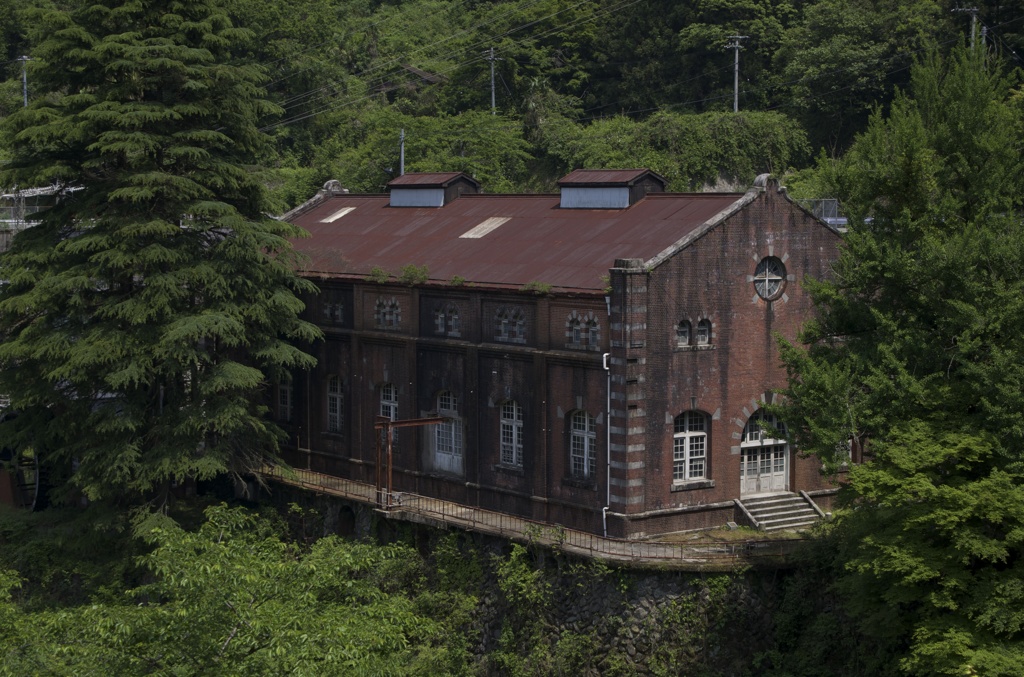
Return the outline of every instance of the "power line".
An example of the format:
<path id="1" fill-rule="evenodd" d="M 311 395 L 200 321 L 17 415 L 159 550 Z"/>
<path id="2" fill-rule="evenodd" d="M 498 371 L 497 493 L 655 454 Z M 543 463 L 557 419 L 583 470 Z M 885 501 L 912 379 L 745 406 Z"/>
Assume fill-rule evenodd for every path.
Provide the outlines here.
<path id="1" fill-rule="evenodd" d="M 602 18 L 616 11 L 639 3 L 645 0 L 625 0 L 618 4 L 600 11 L 591 16 L 574 21 L 567 24 L 557 26 L 541 33 L 526 36 L 514 42 L 521 44 L 530 39 L 538 39 L 583 24 Z M 372 94 L 351 100 L 326 104 L 319 109 L 303 114 L 296 115 L 262 127 L 260 131 L 267 131 L 271 129 L 296 123 L 336 109 L 348 106 L 370 98 Z M 543 21 L 585 4 L 589 0 L 582 0 L 573 5 L 535 20 L 515 27 L 501 34 L 497 38 L 506 37 Z M 453 65 L 436 73 L 442 74 L 483 61 L 483 57 L 477 57 Z M 487 37 L 469 46 L 470 49 L 481 44 Z M 398 71 L 390 71 L 387 75 Z M 394 58 L 391 62 L 398 62 Z M 383 78 L 379 81 L 384 84 Z"/>

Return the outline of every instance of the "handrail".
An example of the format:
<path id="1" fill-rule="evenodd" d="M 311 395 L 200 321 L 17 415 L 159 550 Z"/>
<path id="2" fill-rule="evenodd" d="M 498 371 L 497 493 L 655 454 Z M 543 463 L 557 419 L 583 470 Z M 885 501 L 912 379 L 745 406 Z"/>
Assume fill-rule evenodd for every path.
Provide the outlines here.
<path id="1" fill-rule="evenodd" d="M 735 505 L 739 507 L 746 517 L 751 523 L 753 527 L 758 530 L 761 530 L 761 525 L 754 517 L 749 511 L 746 506 L 742 503 L 740 499 L 734 499 Z"/>
<path id="2" fill-rule="evenodd" d="M 826 515 L 809 495 L 806 491 L 800 489 L 799 493 L 810 505 L 818 514 L 822 519 L 827 519 Z"/>
<path id="3" fill-rule="evenodd" d="M 578 555 L 620 563 L 674 563 L 680 567 L 701 570 L 718 567 L 730 569 L 753 558 L 761 561 L 784 557 L 803 539 L 755 539 L 740 541 L 691 544 L 607 537 L 512 515 L 463 505 L 444 500 L 402 491 L 402 503 L 380 511 L 384 516 L 411 521 L 435 520 L 444 524 L 499 536 L 522 542 L 547 546 Z M 375 505 L 375 486 L 303 469 L 273 468 L 263 468 L 260 474 L 295 486 Z M 737 501 L 747 515 L 746 509 Z"/>

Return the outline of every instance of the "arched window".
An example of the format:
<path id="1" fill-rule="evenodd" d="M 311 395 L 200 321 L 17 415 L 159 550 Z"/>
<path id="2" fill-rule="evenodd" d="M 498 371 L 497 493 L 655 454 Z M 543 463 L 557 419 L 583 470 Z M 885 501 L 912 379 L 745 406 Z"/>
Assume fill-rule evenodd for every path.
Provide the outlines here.
<path id="1" fill-rule="evenodd" d="M 674 420 L 673 453 L 673 482 L 684 482 L 689 480 L 706 479 L 707 473 L 707 418 L 702 412 L 690 411 L 679 415 Z"/>
<path id="2" fill-rule="evenodd" d="M 522 409 L 516 401 L 510 400 L 501 403 L 500 433 L 501 445 L 500 461 L 504 465 L 522 467 L 523 463 L 523 418 Z"/>
<path id="3" fill-rule="evenodd" d="M 454 304 L 449 304 L 447 308 L 447 329 L 448 335 L 458 337 L 461 333 L 461 325 L 460 314 L 458 306 Z"/>
<path id="4" fill-rule="evenodd" d="M 459 309 L 457 305 L 450 303 L 444 306 L 437 306 L 434 311 L 435 335 L 444 335 L 456 337 L 460 336 L 461 325 Z"/>
<path id="5" fill-rule="evenodd" d="M 566 321 L 566 331 L 567 347 L 573 349 L 598 350 L 600 346 L 600 334 L 599 323 L 592 312 L 581 313 L 573 309 L 569 314 Z"/>
<path id="6" fill-rule="evenodd" d="M 585 322 L 585 342 L 588 348 L 598 349 L 600 346 L 600 338 L 599 325 L 596 319 L 590 318 Z"/>
<path id="7" fill-rule="evenodd" d="M 498 310 L 495 317 L 495 339 L 503 342 L 526 343 L 525 322 L 525 317 L 523 311 L 518 308 L 513 308 L 505 307 Z"/>
<path id="8" fill-rule="evenodd" d="M 594 418 L 587 411 L 576 411 L 571 414 L 570 421 L 570 470 L 573 477 L 580 479 L 593 479 L 596 474 L 596 427 Z"/>
<path id="9" fill-rule="evenodd" d="M 435 425 L 434 433 L 435 468 L 442 471 L 462 474 L 463 440 L 462 421 L 458 411 L 458 401 L 456 396 L 449 391 L 441 391 L 437 398 L 437 412 L 439 416 L 445 416 L 448 420 Z"/>
<path id="10" fill-rule="evenodd" d="M 390 330 L 395 330 L 399 329 L 401 317 L 400 306 L 395 298 L 386 299 L 382 297 L 377 300 L 375 307 L 375 321 L 376 325 L 379 329 Z"/>
<path id="11" fill-rule="evenodd" d="M 340 432 L 342 424 L 342 411 L 343 397 L 340 377 L 336 376 L 330 376 L 327 383 L 327 432 Z"/>
<path id="12" fill-rule="evenodd" d="M 696 340 L 696 345 L 709 345 L 711 342 L 711 322 L 707 319 L 702 319 L 697 323 Z"/>
<path id="13" fill-rule="evenodd" d="M 324 323 L 335 324 L 339 324 L 343 322 L 344 305 L 340 302 L 334 302 L 323 297 L 320 301 L 321 312 L 322 318 Z"/>
<path id="14" fill-rule="evenodd" d="M 691 337 L 691 323 L 687 320 L 681 320 L 676 327 L 676 343 L 677 347 L 685 347 L 690 345 Z"/>

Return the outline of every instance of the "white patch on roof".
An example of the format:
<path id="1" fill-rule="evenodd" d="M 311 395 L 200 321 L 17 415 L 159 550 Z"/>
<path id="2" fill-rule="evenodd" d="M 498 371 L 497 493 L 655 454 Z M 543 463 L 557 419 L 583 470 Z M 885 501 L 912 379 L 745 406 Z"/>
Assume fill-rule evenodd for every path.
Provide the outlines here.
<path id="1" fill-rule="evenodd" d="M 468 231 L 462 234 L 459 238 L 477 239 L 481 238 L 493 231 L 511 219 L 511 217 L 490 217 Z"/>
<path id="2" fill-rule="evenodd" d="M 355 210 L 355 207 L 345 207 L 339 210 L 328 216 L 320 221 L 322 223 L 331 223 L 341 218 L 347 214 Z"/>

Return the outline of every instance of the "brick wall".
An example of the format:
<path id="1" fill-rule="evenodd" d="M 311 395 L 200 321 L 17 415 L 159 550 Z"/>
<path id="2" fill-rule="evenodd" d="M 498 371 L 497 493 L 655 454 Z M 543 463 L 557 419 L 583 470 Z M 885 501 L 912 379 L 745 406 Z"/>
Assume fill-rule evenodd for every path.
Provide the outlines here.
<path id="1" fill-rule="evenodd" d="M 296 408 L 304 411 L 288 429 L 292 446 L 309 452 L 290 452 L 295 463 L 366 481 L 373 481 L 374 431 L 382 384 L 395 384 L 401 419 L 433 414 L 439 391 L 448 390 L 458 397 L 463 443 L 462 472 L 448 472 L 434 464 L 431 428 L 400 429 L 395 446 L 395 488 L 596 531 L 601 529 L 601 507 L 610 506 L 609 533 L 625 536 L 708 527 L 736 519 L 730 500 L 740 496 L 740 436 L 751 415 L 785 380 L 773 333 L 793 338 L 812 310 L 800 279 L 825 275 L 839 241 L 837 235 L 794 206 L 771 186 L 753 202 L 650 271 L 642 260 L 617 260 L 610 269 L 608 306 L 602 289 L 586 294 L 551 296 L 463 287 L 407 287 L 338 281 L 317 281 L 323 290 L 306 315 L 325 329 L 326 340 L 313 348 L 319 362 L 315 371 L 296 380 Z M 673 483 L 673 418 L 691 409 L 706 413 L 709 446 L 704 481 Z M 594 468 L 591 477 L 574 478 L 570 461 L 571 422 L 574 411 L 586 411 L 593 419 Z M 501 462 L 501 404 L 514 399 L 522 412 L 523 465 Z M 768 302 L 757 296 L 752 278 L 760 260 L 772 256 L 784 262 L 786 276 L 781 296 Z M 817 461 L 790 454 L 788 489 L 814 490 L 829 486 Z M 338 433 L 326 433 L 326 382 L 332 374 L 343 378 L 345 424 Z M 525 332 L 498 336 L 501 314 L 510 310 L 525 323 Z M 596 324 L 598 341 L 573 342 L 573 322 Z M 436 312 L 454 309 L 459 317 L 457 333 L 439 329 Z M 378 302 L 393 303 L 401 319 L 381 328 Z M 679 348 L 675 328 L 684 319 L 691 323 L 691 345 Z M 611 418 L 607 415 L 608 376 L 601 357 L 610 352 Z M 700 321 L 710 323 L 707 345 L 695 345 Z M 610 449 L 611 473 L 605 467 Z"/>

